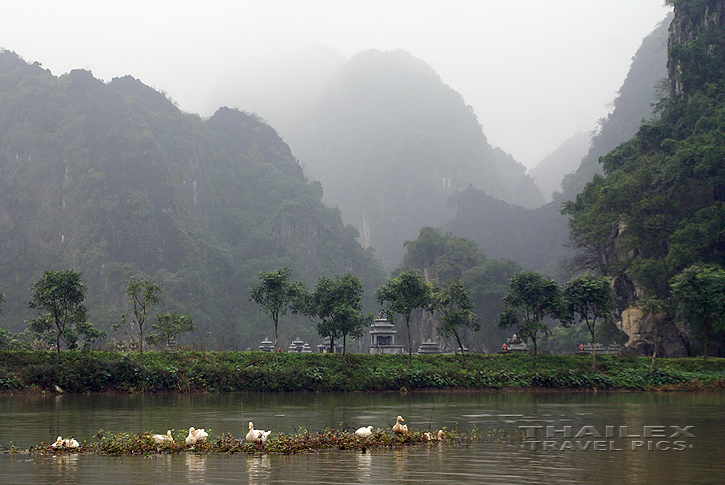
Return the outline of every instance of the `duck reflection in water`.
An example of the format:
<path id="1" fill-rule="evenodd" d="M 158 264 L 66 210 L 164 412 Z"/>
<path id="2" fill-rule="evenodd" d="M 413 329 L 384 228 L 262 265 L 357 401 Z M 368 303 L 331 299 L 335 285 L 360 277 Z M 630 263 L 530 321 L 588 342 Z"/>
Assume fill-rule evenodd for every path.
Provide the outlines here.
<path id="1" fill-rule="evenodd" d="M 199 455 L 192 453 L 186 453 L 185 460 L 187 468 L 187 478 L 190 483 L 205 483 L 204 477 L 206 469 L 206 455 Z"/>
<path id="2" fill-rule="evenodd" d="M 360 483 L 372 483 L 372 452 L 368 452 L 364 453 L 357 453 L 358 478 Z"/>
<path id="3" fill-rule="evenodd" d="M 247 456 L 247 466 L 250 483 L 257 481 L 267 479 L 270 477 L 271 467 L 270 459 L 268 454 L 262 454 L 258 455 Z"/>
<path id="4" fill-rule="evenodd" d="M 56 475 L 58 479 L 57 483 L 72 483 L 76 481 L 76 474 L 78 467 L 78 462 L 79 454 L 75 453 L 71 453 L 69 454 L 62 454 L 52 455 L 52 462 L 55 467 Z"/>

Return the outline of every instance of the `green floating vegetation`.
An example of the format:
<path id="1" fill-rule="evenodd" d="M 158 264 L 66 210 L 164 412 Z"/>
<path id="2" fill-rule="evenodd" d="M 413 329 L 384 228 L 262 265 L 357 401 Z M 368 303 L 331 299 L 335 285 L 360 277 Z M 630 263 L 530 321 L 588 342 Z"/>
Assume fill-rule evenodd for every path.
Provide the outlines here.
<path id="1" fill-rule="evenodd" d="M 533 388 L 571 390 L 599 389 L 644 390 L 725 390 L 725 358 L 709 358 L 704 366 L 701 358 L 658 359 L 654 370 L 649 372 L 651 358 L 613 355 L 597 356 L 597 369 L 592 371 L 590 355 L 538 355 L 536 372 L 532 370 L 532 356 L 527 354 L 469 354 L 465 367 L 458 355 L 414 356 L 408 368 L 408 355 L 326 354 L 279 354 L 276 362 L 274 354 L 261 352 L 206 352 L 184 351 L 146 353 L 142 366 L 136 354 L 109 352 L 71 351 L 62 353 L 59 365 L 53 352 L 33 351 L 0 351 L 0 390 L 7 392 L 208 392 L 373 391 L 468 389 L 475 390 L 528 389 Z"/>
<path id="2" fill-rule="evenodd" d="M 279 433 L 270 436 L 265 444 L 256 444 L 227 434 L 190 445 L 185 444 L 185 431 L 172 431 L 173 440 L 158 442 L 151 433 L 137 434 L 120 433 L 106 438 L 101 431 L 90 441 L 82 441 L 77 448 L 63 447 L 56 447 L 46 442 L 25 450 L 11 445 L 4 453 L 27 453 L 41 455 L 75 453 L 97 454 L 101 455 L 156 454 L 188 452 L 207 454 L 262 453 L 298 453 L 329 449 L 359 451 L 364 452 L 368 449 L 383 448 L 397 448 L 407 446 L 423 446 L 436 444 L 461 445 L 477 442 L 507 443 L 520 441 L 524 439 L 523 435 L 509 436 L 504 430 L 480 431 L 474 427 L 468 431 L 443 430 L 440 440 L 437 433 L 413 431 L 401 436 L 396 435 L 389 430 L 377 429 L 370 436 L 362 438 L 346 430 L 326 429 L 320 432 L 311 432 L 304 428 L 294 434 Z"/>

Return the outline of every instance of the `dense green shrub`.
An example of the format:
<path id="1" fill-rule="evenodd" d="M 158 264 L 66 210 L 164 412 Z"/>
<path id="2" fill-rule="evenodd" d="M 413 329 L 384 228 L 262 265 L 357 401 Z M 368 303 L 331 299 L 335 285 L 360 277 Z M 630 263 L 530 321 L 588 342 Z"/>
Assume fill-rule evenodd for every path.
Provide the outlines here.
<path id="1" fill-rule="evenodd" d="M 603 355 L 598 358 L 597 370 L 592 372 L 589 356 L 540 354 L 536 373 L 531 371 L 531 356 L 525 354 L 495 355 L 470 354 L 467 368 L 462 367 L 458 355 L 414 356 L 411 367 L 407 368 L 407 357 L 398 355 L 334 354 L 281 354 L 276 363 L 273 355 L 257 352 L 148 352 L 145 357 L 145 365 L 140 364 L 136 354 L 82 351 L 64 352 L 60 364 L 56 364 L 52 352 L 26 351 L 0 351 L 0 390 L 34 387 L 53 392 L 59 387 L 66 392 L 155 392 L 160 391 L 201 392 L 259 391 L 263 392 L 401 390 L 462 388 L 475 389 L 523 388 L 576 389 L 623 389 L 640 390 L 684 384 L 710 385 L 725 381 L 725 359 L 709 359 L 706 370 L 700 370 L 702 362 L 698 358 L 660 359 L 655 372 L 649 372 L 650 358 Z"/>

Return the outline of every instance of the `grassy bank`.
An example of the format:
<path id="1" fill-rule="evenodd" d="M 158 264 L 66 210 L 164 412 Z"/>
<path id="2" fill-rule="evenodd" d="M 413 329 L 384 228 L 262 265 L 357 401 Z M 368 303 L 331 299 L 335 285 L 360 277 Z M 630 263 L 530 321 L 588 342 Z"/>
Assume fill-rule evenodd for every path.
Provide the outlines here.
<path id="1" fill-rule="evenodd" d="M 41 351 L 0 351 L 0 390 L 7 392 L 57 392 L 55 386 L 69 393 L 98 392 L 151 392 L 314 391 L 417 390 L 457 388 L 462 389 L 540 388 L 551 389 L 696 390 L 725 390 L 725 359 L 712 357 L 701 371 L 702 358 L 658 359 L 654 372 L 649 373 L 650 358 L 602 355 L 597 358 L 597 372 L 591 372 L 591 357 L 584 355 L 539 355 L 536 372 L 532 372 L 532 356 L 524 354 L 502 355 L 470 354 L 467 368 L 463 367 L 460 357 L 452 355 L 414 356 L 412 366 L 407 368 L 407 355 L 379 355 L 349 354 L 344 358 L 338 354 L 279 354 L 279 363 L 272 354 L 257 352 L 149 352 L 144 354 L 144 365 L 140 365 L 137 354 L 106 352 L 71 351 L 63 353 L 60 364 L 56 364 L 54 353 Z"/>

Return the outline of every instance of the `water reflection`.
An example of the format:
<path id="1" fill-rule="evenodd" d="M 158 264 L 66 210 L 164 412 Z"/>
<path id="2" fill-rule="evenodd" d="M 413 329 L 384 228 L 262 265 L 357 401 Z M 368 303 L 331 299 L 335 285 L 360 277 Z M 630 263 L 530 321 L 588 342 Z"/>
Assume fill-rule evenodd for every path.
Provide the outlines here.
<path id="1" fill-rule="evenodd" d="M 173 461 L 174 457 L 170 454 L 165 454 L 161 455 L 158 455 L 154 461 L 154 465 L 153 478 L 156 481 L 167 481 L 171 479 L 173 466 Z"/>
<path id="2" fill-rule="evenodd" d="M 187 470 L 187 477 L 188 483 L 205 483 L 204 477 L 206 469 L 206 462 L 207 456 L 203 455 L 199 455 L 192 453 L 185 453 L 185 462 Z"/>
<path id="3" fill-rule="evenodd" d="M 270 473 L 271 469 L 270 456 L 266 454 L 261 455 L 254 455 L 246 458 L 247 470 L 248 478 L 250 483 L 266 483 L 270 478 Z"/>
<path id="4" fill-rule="evenodd" d="M 56 480 L 60 483 L 72 482 L 76 479 L 79 455 L 75 453 L 70 454 L 60 454 L 51 456 L 51 460 L 52 466 Z"/>
<path id="5" fill-rule="evenodd" d="M 365 453 L 360 452 L 355 455 L 357 463 L 357 476 L 358 478 L 357 483 L 371 483 L 372 469 L 372 453 L 365 452 Z"/>
<path id="6" fill-rule="evenodd" d="M 294 455 L 198 455 L 191 453 L 117 457 L 65 454 L 48 457 L 0 455 L 0 483 L 111 483 L 115 485 L 142 483 L 396 483 L 423 484 L 485 483 L 518 484 L 555 483 L 620 483 L 629 484 L 670 483 L 691 484 L 716 482 L 725 475 L 725 464 L 720 455 L 725 445 L 723 409 L 725 394 L 637 394 L 603 393 L 506 394 L 502 393 L 419 394 L 272 394 L 104 396 L 0 396 L 0 412 L 6 423 L 0 430 L 0 446 L 15 442 L 22 447 L 53 440 L 59 435 L 90 441 L 102 427 L 108 436 L 117 433 L 186 429 L 193 425 L 207 428 L 212 438 L 228 431 L 239 438 L 245 434 L 244 424 L 251 418 L 257 427 L 292 433 L 302 424 L 313 432 L 346 424 L 352 429 L 369 425 L 384 428 L 393 424 L 395 416 L 401 413 L 413 429 L 469 429 L 474 425 L 483 431 L 504 429 L 511 437 L 524 425 L 571 427 L 575 432 L 583 426 L 612 427 L 627 426 L 630 432 L 641 434 L 643 426 L 693 426 L 692 447 L 679 451 L 642 448 L 632 451 L 630 441 L 617 438 L 616 451 L 586 451 L 534 448 L 518 443 L 479 443 L 467 446 L 434 443 L 429 446 L 394 449 L 367 449 L 366 453 L 336 450 Z"/>

